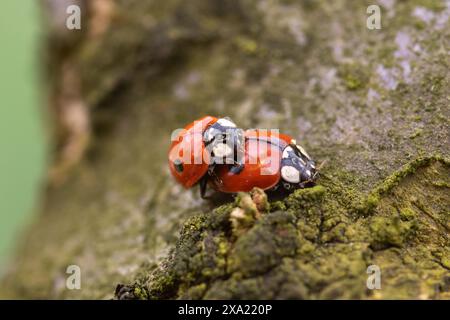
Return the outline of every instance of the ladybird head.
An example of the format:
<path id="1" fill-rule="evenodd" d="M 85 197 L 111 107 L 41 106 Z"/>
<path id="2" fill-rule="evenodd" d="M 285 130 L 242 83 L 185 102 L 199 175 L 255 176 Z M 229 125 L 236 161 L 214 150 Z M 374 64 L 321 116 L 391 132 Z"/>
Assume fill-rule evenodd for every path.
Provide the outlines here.
<path id="1" fill-rule="evenodd" d="M 294 185 L 303 186 L 308 183 L 313 183 L 318 177 L 318 172 L 315 166 L 314 162 L 306 152 L 303 147 L 295 143 L 294 139 L 290 145 L 289 145 L 283 150 L 282 159 L 281 176 L 283 180 L 290 184 Z"/>
<path id="2" fill-rule="evenodd" d="M 233 163 L 240 149 L 242 149 L 244 139 L 243 134 L 243 130 L 237 128 L 235 123 L 230 118 L 220 118 L 213 124 L 206 129 L 203 135 L 203 140 L 212 158 L 214 163 L 218 164 L 229 163 Z"/>

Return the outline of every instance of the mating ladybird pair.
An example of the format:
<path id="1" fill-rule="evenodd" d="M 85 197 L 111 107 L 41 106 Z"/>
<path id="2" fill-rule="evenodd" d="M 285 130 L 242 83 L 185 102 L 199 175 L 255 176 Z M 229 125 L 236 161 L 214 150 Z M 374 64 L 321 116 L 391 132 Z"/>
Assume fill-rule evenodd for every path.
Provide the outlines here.
<path id="1" fill-rule="evenodd" d="M 228 193 L 234 193 L 242 191 L 249 191 L 255 187 L 265 190 L 274 190 L 281 187 L 288 191 L 313 185 L 318 175 L 314 162 L 306 152 L 291 136 L 279 133 L 275 130 L 252 129 L 246 130 L 240 129 L 228 118 L 217 118 L 210 116 L 206 116 L 190 124 L 183 129 L 174 133 L 169 153 L 169 166 L 172 174 L 178 182 L 187 189 L 198 183 L 200 187 L 201 196 L 205 197 L 206 189 L 208 184 L 217 191 Z"/>

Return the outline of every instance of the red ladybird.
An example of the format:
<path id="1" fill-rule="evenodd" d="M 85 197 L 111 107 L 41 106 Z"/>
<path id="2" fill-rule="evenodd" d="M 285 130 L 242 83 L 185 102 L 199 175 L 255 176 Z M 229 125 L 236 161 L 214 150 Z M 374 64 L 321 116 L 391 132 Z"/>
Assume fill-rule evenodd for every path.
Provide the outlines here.
<path id="1" fill-rule="evenodd" d="M 233 156 L 235 150 L 231 150 L 227 141 L 232 141 L 235 145 L 237 140 L 242 139 L 238 133 L 233 133 L 237 127 L 232 121 L 227 118 L 218 118 L 210 116 L 206 116 L 191 123 L 184 128 L 175 132 L 172 137 L 172 141 L 169 152 L 169 167 L 172 174 L 178 182 L 186 188 L 190 188 L 200 180 L 207 172 L 211 165 L 229 160 L 229 156 Z"/>
<path id="2" fill-rule="evenodd" d="M 271 189 L 276 189 L 280 186 L 287 190 L 299 188 L 302 188 L 314 182 L 317 176 L 317 172 L 314 163 L 309 156 L 301 146 L 297 145 L 295 140 L 288 135 L 275 133 L 271 131 L 261 130 L 247 130 L 245 133 L 245 160 L 243 166 L 218 165 L 210 175 L 211 184 L 214 189 L 221 192 L 232 193 L 242 191 L 249 192 L 253 187 L 258 187 L 264 190 Z"/>

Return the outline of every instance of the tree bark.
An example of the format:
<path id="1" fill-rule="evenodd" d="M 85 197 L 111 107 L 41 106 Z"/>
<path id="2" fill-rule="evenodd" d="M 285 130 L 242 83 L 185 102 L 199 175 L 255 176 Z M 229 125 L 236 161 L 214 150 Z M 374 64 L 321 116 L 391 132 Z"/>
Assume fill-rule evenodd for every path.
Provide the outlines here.
<path id="1" fill-rule="evenodd" d="M 383 1 L 380 31 L 366 28 L 368 1 L 176 1 L 100 1 L 80 2 L 87 15 L 82 17 L 82 31 L 62 31 L 55 7 L 46 7 L 49 19 L 48 58 L 49 103 L 54 124 L 54 161 L 39 216 L 27 231 L 13 263 L 0 288 L 1 297 L 26 298 L 223 298 L 227 299 L 322 298 L 419 298 L 450 299 L 450 267 L 449 82 L 450 7 L 443 1 Z M 184 190 L 171 179 L 166 160 L 171 131 L 205 115 L 229 116 L 242 128 L 276 128 L 295 137 L 319 163 L 324 162 L 317 186 L 280 197 L 269 195 L 269 208 L 264 207 L 264 194 L 242 194 L 235 198 L 217 196 L 207 202 L 200 199 L 197 189 Z M 66 267 L 77 264 L 81 269 L 81 290 L 66 289 Z M 381 268 L 381 290 L 371 290 L 366 286 L 370 264 Z M 236 209 L 250 218 L 244 226 L 236 217 Z"/>

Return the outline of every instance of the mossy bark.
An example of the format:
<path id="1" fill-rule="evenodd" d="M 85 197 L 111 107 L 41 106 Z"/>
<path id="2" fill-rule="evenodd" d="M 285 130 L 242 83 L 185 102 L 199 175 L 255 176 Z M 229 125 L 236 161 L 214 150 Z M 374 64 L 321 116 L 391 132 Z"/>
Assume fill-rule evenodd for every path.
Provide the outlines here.
<path id="1" fill-rule="evenodd" d="M 117 298 L 296 298 L 450 298 L 450 163 L 450 114 L 449 69 L 450 7 L 443 1 L 382 1 L 382 30 L 366 29 L 366 8 L 374 1 L 178 1 L 87 1 L 87 24 L 80 35 L 51 31 L 49 68 L 51 109 L 55 117 L 55 163 L 39 216 L 26 234 L 13 263 L 0 288 L 2 297 L 37 298 L 113 298 L 117 283 L 129 283 L 117 289 Z M 276 128 L 295 137 L 318 162 L 326 161 L 318 185 L 281 198 L 269 195 L 269 206 L 258 206 L 264 195 L 252 199 L 245 193 L 236 198 L 216 197 L 209 201 L 200 200 L 197 190 L 182 190 L 170 177 L 166 163 L 170 131 L 206 114 L 231 117 L 242 127 Z M 82 273 L 82 290 L 68 290 L 65 285 L 67 265 L 78 264 Z M 368 265 L 381 267 L 381 290 L 368 290 L 366 285 Z"/>

